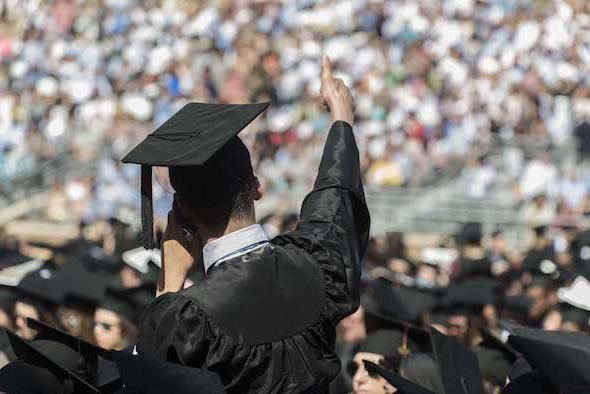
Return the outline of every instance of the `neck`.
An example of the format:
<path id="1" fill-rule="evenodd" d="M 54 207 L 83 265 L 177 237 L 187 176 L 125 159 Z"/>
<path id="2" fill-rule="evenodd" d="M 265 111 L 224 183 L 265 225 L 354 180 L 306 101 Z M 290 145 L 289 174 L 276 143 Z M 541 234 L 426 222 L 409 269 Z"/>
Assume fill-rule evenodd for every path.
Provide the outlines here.
<path id="1" fill-rule="evenodd" d="M 239 230 L 255 224 L 256 224 L 256 220 L 252 218 L 252 219 L 236 221 L 230 221 L 225 229 L 224 233 L 218 233 L 216 234 L 204 232 L 203 239 L 208 243 L 214 240 L 223 236 Z"/>

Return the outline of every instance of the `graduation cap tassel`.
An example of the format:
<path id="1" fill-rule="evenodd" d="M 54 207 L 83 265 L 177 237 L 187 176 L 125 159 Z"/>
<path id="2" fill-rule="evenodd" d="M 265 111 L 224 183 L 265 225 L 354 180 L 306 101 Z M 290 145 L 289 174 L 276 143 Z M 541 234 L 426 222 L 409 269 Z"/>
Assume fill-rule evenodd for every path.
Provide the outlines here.
<path id="1" fill-rule="evenodd" d="M 150 165 L 141 165 L 141 212 L 142 224 L 143 244 L 145 249 L 154 249 L 153 220 L 152 186 L 152 170 Z"/>

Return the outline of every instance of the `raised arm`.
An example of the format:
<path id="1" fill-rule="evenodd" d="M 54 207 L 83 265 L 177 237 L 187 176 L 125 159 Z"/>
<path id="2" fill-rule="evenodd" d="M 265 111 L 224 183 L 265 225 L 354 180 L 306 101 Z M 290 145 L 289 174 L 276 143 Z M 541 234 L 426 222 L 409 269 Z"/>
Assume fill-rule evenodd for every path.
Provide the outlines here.
<path id="1" fill-rule="evenodd" d="M 332 115 L 333 124 L 329 132 L 313 190 L 304 200 L 301 211 L 300 223 L 291 236 L 306 240 L 312 253 L 322 257 L 320 262 L 324 269 L 325 279 L 333 285 L 329 295 L 332 302 L 331 314 L 335 322 L 357 309 L 359 301 L 361 261 L 366 249 L 368 239 L 370 220 L 361 181 L 359 155 L 352 128 L 354 117 L 354 104 L 350 91 L 341 79 L 332 77 L 330 61 L 326 57 L 322 61 L 322 77 L 321 96 Z"/>
<path id="2" fill-rule="evenodd" d="M 350 90 L 341 79 L 335 78 L 332 74 L 331 64 L 328 58 L 324 56 L 322 62 L 321 87 L 320 91 L 322 99 L 332 116 L 332 125 L 327 138 L 313 190 L 303 202 L 300 223 L 313 222 L 327 222 L 337 224 L 347 233 L 353 233 L 358 236 L 357 245 L 360 259 L 364 254 L 368 237 L 369 227 L 369 216 L 361 180 L 359 154 L 352 128 L 354 120 L 354 103 Z M 328 189 L 340 190 L 339 199 L 346 198 L 338 204 L 341 211 L 335 212 L 336 206 L 326 207 L 323 203 L 329 201 L 319 201 Z M 348 210 L 342 210 L 341 203 L 350 205 Z"/>

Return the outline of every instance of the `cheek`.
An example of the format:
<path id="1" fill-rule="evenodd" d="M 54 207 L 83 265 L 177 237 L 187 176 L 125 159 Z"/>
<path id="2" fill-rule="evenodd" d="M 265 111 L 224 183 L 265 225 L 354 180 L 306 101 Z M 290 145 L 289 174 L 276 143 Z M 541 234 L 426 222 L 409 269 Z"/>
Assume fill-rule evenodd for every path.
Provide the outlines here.
<path id="1" fill-rule="evenodd" d="M 118 340 L 121 340 L 122 338 L 122 331 L 120 327 L 114 327 L 109 333 L 111 338 Z"/>
<path id="2" fill-rule="evenodd" d="M 375 379 L 371 378 L 369 379 L 368 379 L 366 384 L 365 387 L 371 391 L 371 393 L 379 394 L 384 393 L 385 393 L 384 387 L 386 382 L 382 379 Z"/>

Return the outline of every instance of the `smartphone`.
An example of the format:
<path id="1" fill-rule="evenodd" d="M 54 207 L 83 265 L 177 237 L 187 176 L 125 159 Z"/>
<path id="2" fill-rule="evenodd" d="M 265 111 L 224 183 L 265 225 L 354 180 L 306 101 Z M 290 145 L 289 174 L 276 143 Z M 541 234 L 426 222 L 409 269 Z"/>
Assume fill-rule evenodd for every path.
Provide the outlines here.
<path id="1" fill-rule="evenodd" d="M 194 237 L 196 232 L 196 228 L 186 216 L 180 207 L 180 203 L 177 200 L 178 198 L 176 194 L 174 194 L 173 203 L 173 210 L 182 228 L 186 238 L 190 241 Z"/>

